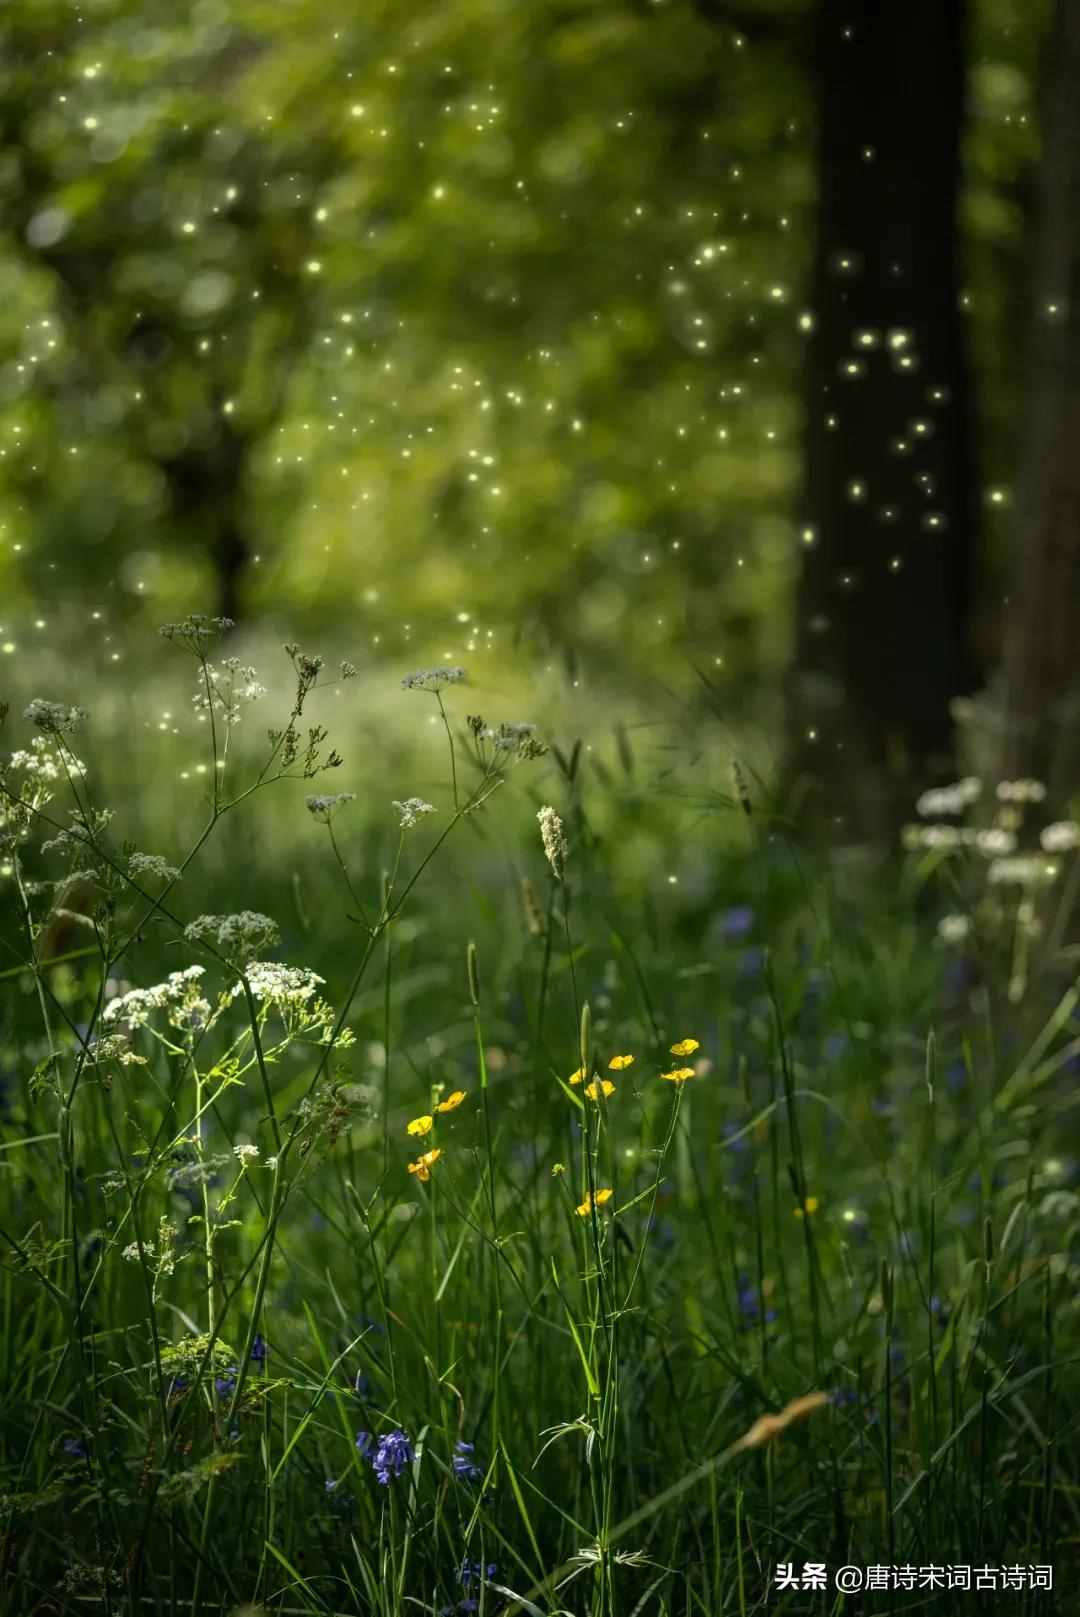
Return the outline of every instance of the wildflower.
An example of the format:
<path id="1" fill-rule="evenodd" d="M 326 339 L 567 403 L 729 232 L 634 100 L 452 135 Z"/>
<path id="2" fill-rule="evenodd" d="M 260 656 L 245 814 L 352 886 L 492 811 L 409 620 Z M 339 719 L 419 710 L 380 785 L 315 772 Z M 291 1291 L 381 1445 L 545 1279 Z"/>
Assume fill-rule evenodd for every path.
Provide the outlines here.
<path id="1" fill-rule="evenodd" d="M 251 1360 L 257 1363 L 265 1363 L 269 1354 L 269 1350 L 265 1340 L 259 1332 L 254 1336 L 251 1352 Z"/>
<path id="2" fill-rule="evenodd" d="M 1005 856 L 1014 853 L 1018 842 L 1013 831 L 997 827 L 975 831 L 974 844 L 977 851 L 987 857 Z"/>
<path id="3" fill-rule="evenodd" d="M 615 1085 L 608 1079 L 598 1079 L 587 1085 L 584 1091 L 585 1095 L 592 1100 L 599 1100 L 601 1096 L 605 1099 L 615 1092 Z"/>
<path id="4" fill-rule="evenodd" d="M 380 1438 L 371 1461 L 378 1482 L 384 1486 L 388 1486 L 392 1478 L 396 1479 L 415 1456 L 411 1442 L 403 1430 L 399 1429 Z"/>
<path id="5" fill-rule="evenodd" d="M 1042 783 L 1031 778 L 1012 781 L 1003 781 L 997 784 L 996 793 L 999 801 L 1007 803 L 1042 802 L 1046 795 L 1046 786 Z"/>
<path id="6" fill-rule="evenodd" d="M 87 1457 L 87 1449 L 81 1439 L 77 1438 L 66 1438 L 63 1442 L 62 1446 L 65 1453 L 73 1457 L 82 1458 Z"/>
<path id="7" fill-rule="evenodd" d="M 801 1419 L 830 1402 L 829 1396 L 823 1392 L 814 1392 L 789 1402 L 779 1414 L 760 1416 L 734 1446 L 737 1451 L 760 1447 L 786 1429 L 793 1421 Z"/>
<path id="8" fill-rule="evenodd" d="M 235 1156 L 244 1164 L 248 1161 L 257 1159 L 260 1153 L 257 1145 L 246 1143 L 234 1145 L 233 1150 Z"/>
<path id="9" fill-rule="evenodd" d="M 298 1010 L 309 1002 L 316 993 L 318 987 L 325 984 L 325 979 L 308 968 L 287 966 L 276 962 L 252 961 L 246 965 L 244 974 L 254 999 L 264 1005 L 274 1005 L 283 1010 Z M 234 1000 L 243 994 L 243 985 L 237 982 L 230 991 Z"/>
<path id="10" fill-rule="evenodd" d="M 696 1039 L 690 1038 L 686 1038 L 670 1047 L 671 1053 L 678 1056 L 687 1056 L 691 1054 L 700 1047 L 699 1043 Z"/>
<path id="11" fill-rule="evenodd" d="M 551 1172 L 553 1177 L 557 1177 L 562 1175 L 566 1172 L 565 1164 L 558 1162 L 553 1165 Z"/>
<path id="12" fill-rule="evenodd" d="M 697 1075 L 694 1067 L 680 1067 L 659 1075 L 663 1080 L 680 1084 Z"/>
<path id="13" fill-rule="evenodd" d="M 466 671 L 461 667 L 449 667 L 416 671 L 405 676 L 401 681 L 402 689 L 421 689 L 435 692 L 447 685 L 462 682 L 466 677 Z"/>
<path id="14" fill-rule="evenodd" d="M 818 1198 L 814 1196 L 807 1196 L 801 1207 L 796 1207 L 793 1211 L 795 1217 L 801 1218 L 812 1215 L 818 1210 L 820 1204 Z"/>
<path id="15" fill-rule="evenodd" d="M 743 905 L 730 908 L 722 913 L 720 920 L 724 936 L 730 941 L 738 941 L 745 937 L 753 928 L 755 917 L 754 910 L 749 906 Z"/>
<path id="16" fill-rule="evenodd" d="M 478 1481 L 483 1475 L 482 1468 L 469 1458 L 474 1450 L 474 1445 L 459 1439 L 455 1444 L 455 1453 L 451 1462 L 454 1475 L 460 1480 L 468 1482 Z"/>
<path id="17" fill-rule="evenodd" d="M 497 1572 L 497 1564 L 493 1563 L 486 1566 L 477 1561 L 471 1562 L 466 1556 L 457 1572 L 457 1578 L 464 1588 L 468 1588 L 474 1579 L 481 1580 L 489 1579 L 495 1576 Z"/>
<path id="18" fill-rule="evenodd" d="M 433 1116 L 425 1115 L 414 1119 L 407 1124 L 407 1133 L 411 1136 L 423 1136 L 430 1132 L 433 1126 Z"/>
<path id="19" fill-rule="evenodd" d="M 131 1027 L 145 1026 L 152 1011 L 170 1007 L 187 1000 L 196 982 L 204 973 L 205 967 L 194 965 L 183 970 L 171 973 L 166 981 L 147 989 L 133 989 L 108 1001 L 102 1014 L 102 1019 L 105 1024 L 121 1021 Z"/>
<path id="20" fill-rule="evenodd" d="M 242 704 L 254 702 L 266 694 L 266 688 L 260 683 L 255 668 L 242 666 L 236 658 L 225 658 L 218 668 L 208 662 L 203 665 L 192 701 L 196 712 L 214 711 L 219 714 L 224 724 L 230 727 L 240 723 Z"/>
<path id="21" fill-rule="evenodd" d="M 466 1097 L 466 1091 L 456 1090 L 434 1108 L 437 1113 L 446 1113 L 455 1110 L 463 1101 Z"/>
<path id="22" fill-rule="evenodd" d="M 1051 881 L 1057 876 L 1057 866 L 1035 855 L 1018 855 L 1013 857 L 993 859 L 988 870 L 987 880 L 994 885 L 1005 883 L 1026 886 L 1033 886 Z"/>
<path id="23" fill-rule="evenodd" d="M 238 1372 L 236 1366 L 231 1366 L 226 1368 L 222 1376 L 215 1377 L 215 1388 L 219 1396 L 224 1398 L 230 1395 L 234 1389 Z"/>
<path id="24" fill-rule="evenodd" d="M 540 825 L 543 848 L 556 879 L 562 880 L 565 861 L 569 851 L 561 819 L 551 806 L 543 806 L 537 815 Z"/>
<path id="25" fill-rule="evenodd" d="M 373 1442 L 371 1434 L 365 1431 L 362 1431 L 357 1434 L 355 1445 L 362 1458 L 368 1458 L 370 1454 Z"/>
<path id="26" fill-rule="evenodd" d="M 408 1164 L 408 1173 L 416 1175 L 421 1182 L 427 1182 L 430 1178 L 430 1170 L 441 1154 L 441 1149 L 437 1148 L 423 1155 L 414 1163 Z"/>
<path id="27" fill-rule="evenodd" d="M 393 804 L 400 812 L 399 828 L 404 829 L 411 828 L 418 824 L 421 817 L 437 811 L 434 806 L 419 798 L 413 797 L 402 802 L 394 799 Z"/>
<path id="28" fill-rule="evenodd" d="M 85 709 L 77 706 L 47 701 L 42 699 L 33 699 L 24 711 L 24 718 L 46 732 L 57 736 L 73 732 L 85 721 L 88 715 Z"/>
<path id="29" fill-rule="evenodd" d="M 1041 833 L 1040 840 L 1042 848 L 1049 853 L 1070 851 L 1080 846 L 1080 825 L 1072 821 L 1060 821 L 1046 826 Z"/>
<path id="30" fill-rule="evenodd" d="M 955 784 L 926 791 L 917 799 L 916 808 L 921 817 L 928 818 L 940 815 L 962 816 L 969 804 L 977 799 L 981 791 L 981 783 L 973 776 Z"/>
<path id="31" fill-rule="evenodd" d="M 766 1324 L 774 1322 L 778 1312 L 773 1308 L 762 1309 L 761 1301 L 758 1289 L 744 1276 L 740 1276 L 737 1288 L 737 1299 L 739 1310 L 748 1325 L 763 1319 Z"/>
<path id="32" fill-rule="evenodd" d="M 171 883 L 180 879 L 181 873 L 179 868 L 170 864 L 161 856 L 135 852 L 129 856 L 128 865 L 129 874 L 134 877 L 152 877 Z"/>
<path id="33" fill-rule="evenodd" d="M 605 1204 L 613 1197 L 613 1191 L 610 1187 L 597 1190 L 594 1198 L 591 1193 L 587 1193 L 585 1199 L 576 1209 L 577 1214 L 582 1217 L 586 1216 L 595 1208 Z"/>
<path id="34" fill-rule="evenodd" d="M 245 910 L 229 915 L 203 915 L 186 925 L 184 935 L 189 942 L 200 942 L 209 937 L 228 958 L 246 964 L 265 948 L 274 947 L 279 941 L 278 926 L 271 918 L 261 913 Z"/>
<path id="35" fill-rule="evenodd" d="M 635 1057 L 631 1054 L 614 1056 L 608 1063 L 609 1070 L 614 1070 L 618 1071 L 626 1069 L 633 1064 Z"/>
<path id="36" fill-rule="evenodd" d="M 568 1082 L 571 1086 L 578 1086 L 584 1081 L 585 1073 L 583 1068 L 579 1068 L 569 1077 Z"/>
<path id="37" fill-rule="evenodd" d="M 942 942 L 948 945 L 959 944 L 967 938 L 971 929 L 971 922 L 969 917 L 961 914 L 950 914 L 941 918 L 938 924 L 937 933 Z"/>
<path id="38" fill-rule="evenodd" d="M 355 800 L 356 794 L 348 792 L 334 794 L 308 795 L 305 800 L 309 813 L 316 819 L 328 825 L 335 813 L 347 803 Z"/>

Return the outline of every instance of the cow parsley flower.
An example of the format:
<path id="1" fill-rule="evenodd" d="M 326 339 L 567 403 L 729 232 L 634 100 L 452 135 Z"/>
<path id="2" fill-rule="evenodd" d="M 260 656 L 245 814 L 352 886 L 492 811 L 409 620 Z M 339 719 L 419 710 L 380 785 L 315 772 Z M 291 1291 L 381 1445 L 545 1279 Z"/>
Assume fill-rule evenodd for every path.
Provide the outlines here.
<path id="1" fill-rule="evenodd" d="M 460 667 L 444 667 L 415 671 L 405 676 L 401 681 L 402 689 L 417 689 L 436 692 L 448 685 L 465 681 L 466 671 Z"/>
<path id="2" fill-rule="evenodd" d="M 334 794 L 308 795 L 305 800 L 308 810 L 314 818 L 328 825 L 337 811 L 346 804 L 355 800 L 357 794 L 348 792 Z"/>
<path id="3" fill-rule="evenodd" d="M 245 910 L 231 915 L 202 915 L 185 926 L 185 938 L 193 943 L 211 939 L 226 957 L 236 962 L 247 963 L 263 950 L 277 945 L 280 940 L 277 923 L 264 914 Z"/>
<path id="4" fill-rule="evenodd" d="M 24 717 L 46 733 L 57 736 L 71 733 L 80 727 L 89 715 L 82 707 L 38 699 L 33 699 L 24 710 Z"/>
<path id="5" fill-rule="evenodd" d="M 393 806 L 399 810 L 400 816 L 399 826 L 403 829 L 413 828 L 423 816 L 437 811 L 434 806 L 419 798 L 413 797 L 402 802 L 394 799 Z"/>

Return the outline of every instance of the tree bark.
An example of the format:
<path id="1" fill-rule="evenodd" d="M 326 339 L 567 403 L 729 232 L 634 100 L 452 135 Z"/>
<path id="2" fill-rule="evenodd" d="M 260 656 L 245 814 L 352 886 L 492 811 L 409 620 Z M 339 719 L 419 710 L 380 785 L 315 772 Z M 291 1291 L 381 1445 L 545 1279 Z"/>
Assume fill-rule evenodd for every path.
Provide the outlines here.
<path id="1" fill-rule="evenodd" d="M 882 6 L 879 0 L 821 0 L 818 16 L 819 210 L 808 345 L 805 481 L 794 661 L 788 688 L 788 785 L 827 832 L 846 841 L 881 841 L 910 813 L 910 795 L 954 767 L 950 700 L 977 685 L 970 636 L 977 512 L 971 399 L 962 325 L 958 217 L 965 102 L 965 0 L 915 0 Z"/>
<path id="2" fill-rule="evenodd" d="M 1037 280 L 1019 471 L 1017 476 L 1012 585 L 1005 609 L 1005 725 L 1000 773 L 1007 778 L 1034 777 L 1048 783 L 1048 803 L 1064 812 L 1068 796 L 1080 786 L 1080 0 L 1057 0 L 1051 29 L 1036 249 Z"/>

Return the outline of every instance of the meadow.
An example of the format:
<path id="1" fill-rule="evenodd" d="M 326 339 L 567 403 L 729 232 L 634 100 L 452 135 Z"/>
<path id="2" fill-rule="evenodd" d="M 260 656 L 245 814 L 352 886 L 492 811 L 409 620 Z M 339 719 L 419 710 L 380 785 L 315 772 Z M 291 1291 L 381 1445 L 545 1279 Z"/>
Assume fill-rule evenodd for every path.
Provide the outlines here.
<path id="1" fill-rule="evenodd" d="M 875 865 L 837 862 L 806 846 L 768 779 L 717 728 L 654 737 L 600 703 L 584 740 L 562 730 L 552 709 L 522 716 L 456 666 L 363 668 L 287 645 L 271 674 L 234 656 L 213 619 L 168 624 L 140 729 L 96 716 L 94 680 L 33 691 L 6 714 L 0 770 L 0 1243 L 0 1602 L 8 1613 L 446 1614 L 712 1614 L 1072 1609 L 1080 1515 L 1077 1423 L 1080 1001 L 1076 983 L 1077 824 L 1032 781 L 965 780 L 920 799 L 894 857 Z"/>

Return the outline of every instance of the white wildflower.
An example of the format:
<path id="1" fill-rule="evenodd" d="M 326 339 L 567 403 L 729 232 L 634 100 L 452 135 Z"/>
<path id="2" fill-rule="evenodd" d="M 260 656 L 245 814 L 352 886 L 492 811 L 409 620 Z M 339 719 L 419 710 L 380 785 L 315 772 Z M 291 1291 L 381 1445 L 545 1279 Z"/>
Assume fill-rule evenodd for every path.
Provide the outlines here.
<path id="1" fill-rule="evenodd" d="M 414 797 L 404 801 L 393 800 L 393 806 L 399 810 L 400 814 L 399 828 L 407 829 L 415 826 L 424 815 L 436 812 L 435 806 L 430 804 L 419 798 Z"/>
<path id="2" fill-rule="evenodd" d="M 172 883 L 180 879 L 181 875 L 179 868 L 169 864 L 162 856 L 135 852 L 129 856 L 128 867 L 130 875 L 134 877 L 151 877 Z"/>
<path id="3" fill-rule="evenodd" d="M 917 812 L 924 817 L 940 815 L 962 815 L 971 802 L 975 801 L 981 790 L 981 783 L 974 777 L 967 777 L 961 781 L 951 785 L 926 791 L 917 799 Z"/>
<path id="4" fill-rule="evenodd" d="M 1016 836 L 1011 830 L 999 828 L 990 828 L 976 831 L 974 845 L 978 851 L 986 857 L 997 858 L 1010 855 L 1015 851 L 1017 844 Z"/>
<path id="5" fill-rule="evenodd" d="M 234 1144 L 233 1151 L 235 1156 L 243 1163 L 250 1161 L 257 1160 L 260 1154 L 258 1146 L 248 1143 Z"/>
<path id="6" fill-rule="evenodd" d="M 280 939 L 279 929 L 273 919 L 261 913 L 247 910 L 228 915 L 202 915 L 185 926 L 185 938 L 194 943 L 211 939 L 227 958 L 242 963 L 251 960 L 264 949 L 276 946 Z"/>
<path id="7" fill-rule="evenodd" d="M 356 794 L 349 792 L 336 793 L 338 794 L 310 795 L 305 798 L 307 808 L 314 818 L 329 824 L 337 810 L 346 804 L 355 800 Z"/>
<path id="8" fill-rule="evenodd" d="M 956 945 L 964 942 L 971 932 L 971 922 L 968 916 L 960 914 L 949 914 L 940 919 L 937 929 L 938 935 L 942 942 L 948 945 Z"/>
<path id="9" fill-rule="evenodd" d="M 257 961 L 245 966 L 245 974 L 254 998 L 263 1003 L 275 1004 L 281 1007 L 299 1007 L 312 999 L 318 986 L 325 984 L 325 979 L 307 968 L 286 966 L 275 962 Z M 243 995 L 243 986 L 238 983 L 231 989 L 231 998 L 235 999 Z"/>
<path id="10" fill-rule="evenodd" d="M 1058 872 L 1056 865 L 1035 855 L 1018 855 L 1014 857 L 995 859 L 988 868 L 988 881 L 992 884 L 1013 884 L 1026 887 L 1047 884 L 1054 880 Z"/>
<path id="11" fill-rule="evenodd" d="M 537 816 L 540 823 L 542 841 L 545 854 L 557 879 L 562 880 L 564 864 L 569 851 L 561 819 L 551 806 L 543 806 Z"/>
<path id="12" fill-rule="evenodd" d="M 138 1261 L 139 1255 L 139 1247 L 137 1242 L 133 1242 L 124 1248 L 121 1255 L 126 1261 Z M 154 1252 L 154 1244 L 152 1240 L 144 1240 L 143 1245 L 144 1252 L 151 1257 Z"/>
<path id="13" fill-rule="evenodd" d="M 1019 779 L 1012 781 L 1003 781 L 997 784 L 996 795 L 1001 802 L 1020 803 L 1030 802 L 1034 803 L 1044 801 L 1047 789 L 1043 783 L 1032 779 Z"/>
<path id="14" fill-rule="evenodd" d="M 48 701 L 41 699 L 33 699 L 24 711 L 24 717 L 47 733 L 58 735 L 70 733 L 78 728 L 88 716 L 86 710 L 78 706 Z"/>
<path id="15" fill-rule="evenodd" d="M 1080 825 L 1073 821 L 1059 821 L 1046 826 L 1041 833 L 1040 840 L 1042 848 L 1049 853 L 1054 853 L 1070 851 L 1080 846 Z"/>
<path id="16" fill-rule="evenodd" d="M 188 1000 L 197 981 L 204 973 L 203 966 L 195 965 L 183 970 L 171 973 L 166 981 L 145 989 L 133 989 L 108 1001 L 103 1009 L 102 1021 L 107 1024 L 121 1022 L 131 1027 L 145 1026 L 154 1011 L 177 1006 Z"/>
<path id="17" fill-rule="evenodd" d="M 257 700 L 266 694 L 265 688 L 259 681 L 254 668 L 240 664 L 237 658 L 226 658 L 217 666 L 207 663 L 200 673 L 200 678 L 192 700 L 196 711 L 214 710 L 228 727 L 240 722 L 242 706 Z"/>
<path id="18" fill-rule="evenodd" d="M 278 1163 L 278 1158 L 276 1155 L 265 1159 L 265 1166 L 273 1171 L 276 1170 Z"/>
<path id="19" fill-rule="evenodd" d="M 430 691 L 437 691 L 450 684 L 462 682 L 466 677 L 466 671 L 460 667 L 443 667 L 416 671 L 405 676 L 401 681 L 402 689 L 418 689 Z"/>

